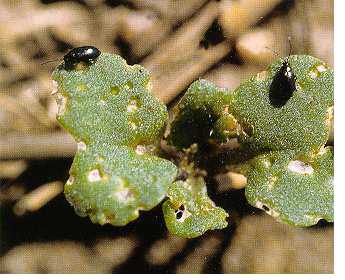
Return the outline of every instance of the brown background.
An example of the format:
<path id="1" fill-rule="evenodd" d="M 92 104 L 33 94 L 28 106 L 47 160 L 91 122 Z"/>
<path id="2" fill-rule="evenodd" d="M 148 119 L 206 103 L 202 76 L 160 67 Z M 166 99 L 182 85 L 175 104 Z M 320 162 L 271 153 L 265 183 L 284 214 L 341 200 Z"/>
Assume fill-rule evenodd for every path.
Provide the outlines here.
<path id="1" fill-rule="evenodd" d="M 243 79 L 263 69 L 278 56 L 286 56 L 289 52 L 288 36 L 291 36 L 292 48 L 291 53 L 310 54 L 333 66 L 333 1 L 321 0 L 281 1 L 277 0 L 215 1 L 197 0 L 185 1 L 181 0 L 103 1 L 94 0 L 66 1 L 30 0 L 26 1 L 0 0 L 0 232 L 0 271 L 10 273 L 102 273 L 117 272 L 146 273 L 150 272 L 189 273 L 333 273 L 333 225 L 323 223 L 311 228 L 295 228 L 280 224 L 246 203 L 242 190 L 228 190 L 220 192 L 212 184 L 209 189 L 210 196 L 231 214 L 230 226 L 224 230 L 209 232 L 199 238 L 187 240 L 168 235 L 159 206 L 150 212 L 142 214 L 141 218 L 122 228 L 94 225 L 87 219 L 77 217 L 60 192 L 62 184 L 67 178 L 76 144 L 58 125 L 55 119 L 56 105 L 51 95 L 50 73 L 70 48 L 83 45 L 94 45 L 103 51 L 121 54 L 130 64 L 140 63 L 151 71 L 154 93 L 166 103 L 173 102 L 194 79 L 204 77 L 223 87 L 234 89 Z M 35 190 L 32 197 L 37 198 L 32 209 L 23 204 L 24 198 Z M 41 63 L 58 59 L 45 65 Z M 47 187 L 41 185 L 51 183 Z"/>

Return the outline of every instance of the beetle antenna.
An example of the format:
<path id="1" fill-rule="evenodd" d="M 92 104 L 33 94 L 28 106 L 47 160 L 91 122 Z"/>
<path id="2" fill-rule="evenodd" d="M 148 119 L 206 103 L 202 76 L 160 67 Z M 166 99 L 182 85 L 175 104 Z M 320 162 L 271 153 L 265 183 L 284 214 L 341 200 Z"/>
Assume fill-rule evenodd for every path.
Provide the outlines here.
<path id="1" fill-rule="evenodd" d="M 266 48 L 275 54 L 276 56 L 280 57 L 280 56 L 277 52 L 270 48 L 266 46 L 265 48 Z"/>
<path id="2" fill-rule="evenodd" d="M 291 40 L 291 36 L 288 36 L 289 48 L 289 57 L 291 55 L 292 51 L 292 45 Z"/>
<path id="3" fill-rule="evenodd" d="M 42 65 L 53 62 L 60 60 L 60 58 L 56 58 L 56 59 L 46 61 L 40 64 Z"/>

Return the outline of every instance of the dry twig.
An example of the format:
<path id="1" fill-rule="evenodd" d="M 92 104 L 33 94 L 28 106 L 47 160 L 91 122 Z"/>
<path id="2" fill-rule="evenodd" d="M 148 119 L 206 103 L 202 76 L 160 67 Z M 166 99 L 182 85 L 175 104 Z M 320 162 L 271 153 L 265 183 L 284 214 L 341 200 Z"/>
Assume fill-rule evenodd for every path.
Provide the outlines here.
<path id="1" fill-rule="evenodd" d="M 54 181 L 56 182 L 51 182 L 40 186 L 35 189 L 31 192 L 25 195 L 14 205 L 13 210 L 17 216 L 21 216 L 28 212 L 33 212 L 38 210 L 58 195 L 63 191 L 63 183 L 59 181 Z"/>
<path id="2" fill-rule="evenodd" d="M 206 32 L 218 15 L 218 3 L 214 2 L 209 2 L 199 13 L 186 23 L 172 35 L 166 39 L 158 49 L 141 63 L 152 72 L 152 80 L 153 91 L 156 96 L 160 98 L 163 102 L 168 103 L 172 100 L 185 88 L 194 80 L 201 76 L 200 75 L 230 52 L 230 47 L 229 43 L 225 42 L 220 43 L 207 49 L 200 46 L 200 42 Z"/>
<path id="3" fill-rule="evenodd" d="M 26 161 L 22 160 L 18 160 L 10 161 L 12 160 L 8 161 L 0 161 L 0 178 L 6 178 L 13 179 L 17 177 L 21 174 L 26 170 L 28 165 Z"/>
<path id="4" fill-rule="evenodd" d="M 9 135 L 0 137 L 0 159 L 41 159 L 53 157 L 69 157 L 74 155 L 76 151 L 76 144 L 73 138 L 69 135 L 65 133 L 50 133 L 52 134 L 34 135 Z"/>

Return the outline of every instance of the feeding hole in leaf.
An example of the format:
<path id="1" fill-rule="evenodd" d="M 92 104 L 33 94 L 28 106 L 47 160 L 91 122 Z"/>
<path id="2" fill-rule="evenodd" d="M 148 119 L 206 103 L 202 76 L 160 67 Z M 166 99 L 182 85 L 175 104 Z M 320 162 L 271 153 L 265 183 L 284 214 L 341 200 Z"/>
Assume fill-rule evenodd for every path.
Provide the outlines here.
<path id="1" fill-rule="evenodd" d="M 318 78 L 322 72 L 326 71 L 327 69 L 325 65 L 321 64 L 316 64 L 318 65 L 315 65 L 310 69 L 309 76 L 314 79 Z"/>
<path id="2" fill-rule="evenodd" d="M 123 188 L 118 191 L 114 193 L 114 194 L 120 202 L 125 203 L 126 203 L 135 199 L 135 195 L 134 194 L 130 189 L 126 188 Z"/>
<path id="3" fill-rule="evenodd" d="M 146 147 L 143 145 L 137 145 L 136 149 L 135 150 L 136 154 L 141 155 L 145 154 L 146 150 Z"/>
<path id="4" fill-rule="evenodd" d="M 129 102 L 129 103 L 127 107 L 127 112 L 132 113 L 138 110 L 140 107 L 141 106 L 139 98 L 136 97 L 132 97 Z"/>
<path id="5" fill-rule="evenodd" d="M 298 174 L 305 175 L 310 175 L 312 174 L 314 170 L 312 166 L 302 161 L 298 160 L 293 160 L 295 161 L 290 161 L 287 168 L 288 168 L 289 171 L 294 172 Z"/>
<path id="6" fill-rule="evenodd" d="M 77 150 L 80 151 L 85 151 L 86 150 L 86 146 L 85 142 L 81 141 L 79 142 L 77 142 Z"/>
<path id="7" fill-rule="evenodd" d="M 181 219 L 183 215 L 183 212 L 179 210 L 177 210 L 176 215 L 176 219 Z"/>
<path id="8" fill-rule="evenodd" d="M 185 209 L 184 205 L 183 204 L 177 209 L 179 210 L 175 210 L 176 219 L 179 220 L 182 218 L 183 214 L 183 213 Z"/>
<path id="9" fill-rule="evenodd" d="M 132 100 L 128 106 L 127 107 L 127 112 L 131 113 L 136 111 L 138 108 L 137 104 L 136 104 L 135 100 Z"/>
<path id="10" fill-rule="evenodd" d="M 74 183 L 75 179 L 75 177 L 71 175 L 70 176 L 67 181 L 66 184 L 67 185 L 72 185 Z"/>
<path id="11" fill-rule="evenodd" d="M 100 171 L 97 169 L 93 169 L 95 170 L 91 170 L 88 175 L 88 180 L 89 182 L 93 182 L 100 181 L 101 179 Z"/>
<path id="12" fill-rule="evenodd" d="M 243 123 L 242 126 L 242 130 L 246 137 L 252 137 L 254 133 L 254 127 L 251 125 L 249 125 L 245 123 Z"/>

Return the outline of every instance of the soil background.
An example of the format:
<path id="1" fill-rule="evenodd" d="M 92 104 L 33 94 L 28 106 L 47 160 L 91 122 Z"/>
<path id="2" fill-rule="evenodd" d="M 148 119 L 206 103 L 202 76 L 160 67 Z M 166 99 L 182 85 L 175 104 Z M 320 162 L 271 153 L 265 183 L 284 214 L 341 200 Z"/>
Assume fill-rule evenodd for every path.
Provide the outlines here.
<path id="1" fill-rule="evenodd" d="M 57 110 L 55 101 L 51 95 L 51 72 L 70 48 L 85 45 L 95 45 L 102 51 L 121 54 L 129 64 L 140 63 L 151 71 L 154 94 L 172 107 L 192 81 L 201 77 L 212 81 L 219 86 L 235 89 L 243 79 L 264 69 L 279 56 L 294 54 L 308 54 L 318 57 L 333 67 L 333 1 L 321 0 L 282 1 L 278 0 L 217 1 L 197 0 L 140 0 L 119 1 L 81 0 L 77 1 L 37 0 L 20 1 L 0 0 L 0 273 L 333 273 L 333 225 L 322 221 L 310 228 L 296 228 L 278 223 L 271 217 L 247 204 L 243 189 L 219 189 L 212 177 L 209 181 L 209 196 L 230 214 L 229 227 L 220 231 L 211 231 L 198 238 L 187 240 L 170 235 L 166 230 L 160 204 L 150 212 L 142 212 L 140 218 L 124 227 L 102 226 L 93 224 L 86 218 L 79 218 L 61 193 L 63 184 L 67 179 L 75 148 L 74 140 L 57 124 L 55 117 Z M 32 204 L 26 206 L 27 196 Z M 288 46 L 290 35 L 292 48 Z M 334 143 L 331 135 L 328 143 Z"/>

